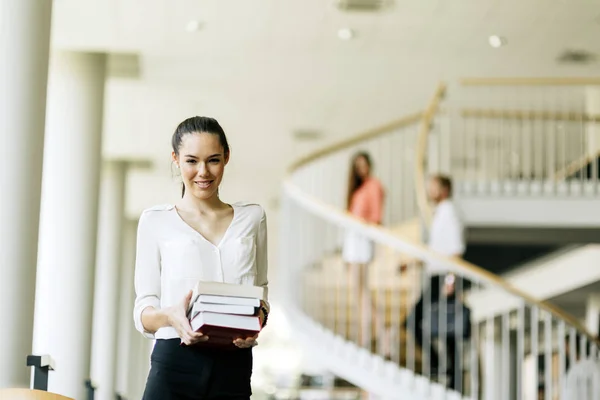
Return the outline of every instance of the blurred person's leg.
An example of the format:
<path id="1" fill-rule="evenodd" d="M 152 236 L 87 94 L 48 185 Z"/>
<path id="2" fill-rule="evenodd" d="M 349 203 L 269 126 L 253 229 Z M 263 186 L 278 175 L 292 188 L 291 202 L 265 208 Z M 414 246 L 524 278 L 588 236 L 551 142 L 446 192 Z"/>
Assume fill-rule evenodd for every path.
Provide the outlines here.
<path id="1" fill-rule="evenodd" d="M 416 344 L 421 348 L 423 364 L 428 363 L 430 371 L 436 371 L 439 367 L 439 356 L 437 351 L 433 345 L 431 334 L 431 329 L 426 327 L 430 327 L 431 313 L 431 305 L 439 301 L 443 282 L 443 277 L 438 275 L 430 276 L 429 285 L 423 292 L 419 300 L 415 306 L 411 316 L 408 317 L 414 320 L 415 331 L 413 332 Z M 410 329 L 413 323 L 406 321 L 404 326 Z"/>
<path id="2" fill-rule="evenodd" d="M 452 335 L 446 337 L 445 348 L 447 360 L 446 362 L 447 368 L 446 374 L 448 378 L 448 384 L 447 386 L 451 389 L 457 390 L 461 389 L 462 385 L 462 358 L 457 351 L 458 350 L 457 341 L 461 340 Z"/>
<path id="3" fill-rule="evenodd" d="M 447 296 L 447 301 L 452 303 L 455 309 L 452 314 L 455 319 L 453 322 L 455 329 L 454 334 L 447 336 L 445 344 L 447 355 L 447 365 L 448 387 L 462 393 L 463 387 L 463 353 L 464 341 L 463 337 L 465 332 L 461 331 L 466 328 L 468 316 L 463 314 L 462 309 L 462 300 L 464 295 L 465 279 L 454 276 L 454 291 Z"/>
<path id="4" fill-rule="evenodd" d="M 351 325 L 351 329 L 350 338 L 365 347 L 370 348 L 370 333 L 372 321 L 372 310 L 373 304 L 371 298 L 368 279 L 369 265 L 373 259 L 374 253 L 374 245 L 369 239 L 358 233 L 353 231 L 348 231 L 345 238 L 342 257 L 347 267 L 348 277 L 349 297 L 350 304 L 354 304 L 354 314 L 351 319 L 356 322 Z"/>
<path id="5" fill-rule="evenodd" d="M 351 264 L 350 280 L 349 284 L 353 289 L 353 300 L 355 305 L 355 319 L 357 323 L 356 329 L 358 330 L 357 334 L 358 343 L 362 346 L 369 347 L 368 341 L 370 336 L 369 331 L 371 328 L 371 307 L 372 303 L 370 293 L 368 279 L 368 264 Z"/>

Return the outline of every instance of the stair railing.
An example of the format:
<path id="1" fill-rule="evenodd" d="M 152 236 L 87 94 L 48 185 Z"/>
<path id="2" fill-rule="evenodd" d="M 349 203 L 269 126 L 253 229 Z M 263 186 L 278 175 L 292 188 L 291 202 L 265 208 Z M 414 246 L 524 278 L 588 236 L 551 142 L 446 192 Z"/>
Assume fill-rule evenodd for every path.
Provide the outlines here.
<path id="1" fill-rule="evenodd" d="M 440 383 L 424 389 L 434 391 L 441 386 L 451 389 L 447 394 L 451 396 L 500 400 L 558 399 L 567 386 L 569 376 L 581 362 L 598 362 L 599 342 L 574 318 L 554 307 L 531 297 L 485 270 L 461 260 L 441 257 L 419 243 L 421 237 L 420 208 L 426 203 L 416 193 L 424 189 L 423 181 L 434 159 L 423 151 L 427 142 L 421 136 L 442 123 L 443 113 L 433 113 L 445 90 L 438 89 L 429 107 L 423 111 L 318 152 L 294 164 L 284 186 L 282 262 L 286 269 L 288 304 L 341 340 L 362 347 L 365 354 L 375 354 L 409 374 L 405 382 L 407 388 L 418 392 L 423 380 Z M 375 226 L 356 219 L 345 211 L 346 177 L 351 156 L 358 150 L 368 150 L 373 156 L 375 174 L 387 190 L 383 226 Z M 409 317 L 417 300 L 426 287 L 422 266 L 436 265 L 452 273 L 457 283 L 453 300 L 433 304 L 425 295 L 423 324 Z M 374 256 L 363 277 L 359 275 L 362 269 L 344 262 L 340 249 L 348 234 L 358 234 L 374 247 Z M 484 315 L 478 307 L 478 294 L 491 289 L 497 294 L 498 307 L 496 311 L 487 305 Z M 355 367 L 377 372 L 379 364 L 364 356 L 364 366 L 359 359 Z M 432 368 L 432 353 L 437 349 L 441 360 Z M 443 318 L 454 311 L 456 326 Z M 458 335 L 447 332 L 457 327 Z M 393 393 L 377 393 L 393 397 Z"/>

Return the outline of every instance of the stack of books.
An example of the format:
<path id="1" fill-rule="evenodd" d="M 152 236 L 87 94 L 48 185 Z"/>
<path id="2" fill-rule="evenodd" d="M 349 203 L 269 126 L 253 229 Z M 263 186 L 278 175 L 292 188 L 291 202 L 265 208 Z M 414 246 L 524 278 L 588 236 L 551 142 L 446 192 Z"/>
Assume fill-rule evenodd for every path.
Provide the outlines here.
<path id="1" fill-rule="evenodd" d="M 260 303 L 264 295 L 264 288 L 255 286 L 230 284 L 217 282 L 207 282 L 199 281 L 193 291 L 188 316 L 192 330 L 203 333 L 209 337 L 208 341 L 199 343 L 200 346 L 217 347 L 228 347 L 235 348 L 233 341 L 239 338 L 245 339 L 256 335 L 261 329 L 259 314 Z"/>

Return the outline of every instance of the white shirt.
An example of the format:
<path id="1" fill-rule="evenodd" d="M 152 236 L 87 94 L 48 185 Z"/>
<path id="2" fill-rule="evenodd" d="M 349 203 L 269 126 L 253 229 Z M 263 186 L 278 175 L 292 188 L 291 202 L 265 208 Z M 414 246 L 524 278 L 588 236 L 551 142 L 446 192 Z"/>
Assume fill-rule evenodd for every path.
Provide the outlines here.
<path id="1" fill-rule="evenodd" d="M 600 361 L 592 359 L 586 359 L 578 362 L 567 372 L 563 389 L 563 399 L 568 400 L 595 400 L 599 398 L 600 392 Z"/>
<path id="2" fill-rule="evenodd" d="M 150 306 L 159 310 L 179 303 L 199 280 L 261 286 L 265 288 L 265 302 L 268 296 L 267 229 L 265 212 L 260 205 L 248 203 L 237 203 L 232 205 L 234 213 L 231 223 L 217 247 L 213 245 L 181 218 L 174 205 L 155 206 L 144 211 L 139 220 L 137 239 L 135 274 L 135 286 L 136 296 L 134 308 L 134 320 L 136 329 L 149 338 L 168 339 L 179 337 L 175 329 L 171 327 L 162 327 L 154 334 L 145 331 L 141 319 L 142 310 Z"/>
<path id="3" fill-rule="evenodd" d="M 435 210 L 429 235 L 429 241 L 428 245 L 430 249 L 442 255 L 449 256 L 462 255 L 465 250 L 464 227 L 460 217 L 452 201 L 447 199 L 439 203 Z M 441 274 L 445 273 L 449 270 L 441 263 L 430 263 L 427 267 L 429 274 Z"/>

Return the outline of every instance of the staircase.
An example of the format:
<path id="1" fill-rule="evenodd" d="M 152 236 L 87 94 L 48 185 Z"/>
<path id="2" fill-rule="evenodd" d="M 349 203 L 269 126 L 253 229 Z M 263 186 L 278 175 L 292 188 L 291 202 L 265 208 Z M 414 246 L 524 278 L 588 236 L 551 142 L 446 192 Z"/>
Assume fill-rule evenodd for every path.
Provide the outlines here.
<path id="1" fill-rule="evenodd" d="M 549 81 L 526 85 L 521 81 L 497 83 L 467 81 L 448 89 L 441 84 L 426 109 L 324 149 L 294 163 L 284 185 L 281 265 L 285 265 L 286 309 L 290 322 L 308 351 L 334 373 L 375 396 L 387 399 L 565 399 L 567 368 L 585 360 L 598 361 L 599 342 L 575 318 L 513 286 L 487 270 L 462 260 L 445 258 L 428 250 L 420 241 L 432 213 L 425 198 L 425 176 L 430 172 L 450 172 L 456 183 L 456 201 L 463 210 L 478 216 L 466 221 L 471 227 L 518 228 L 524 224 L 535 227 L 591 227 L 600 216 L 570 218 L 600 205 L 597 168 L 596 130 L 600 119 L 586 111 L 572 108 L 581 95 L 582 82 Z M 472 336 L 457 343 L 464 364 L 455 373 L 456 389 L 447 388 L 447 377 L 430 372 L 427 354 L 414 344 L 412 322 L 404 329 L 404 322 L 424 286 L 418 264 L 441 263 L 467 283 L 463 299 L 472 310 L 477 309 L 477 296 L 495 294 L 502 304 L 487 303 L 485 313 L 472 318 Z M 369 225 L 345 213 L 346 175 L 353 152 L 367 150 L 375 159 L 374 172 L 386 189 L 385 217 L 382 226 Z M 355 230 L 376 243 L 376 257 L 368 269 L 367 284 L 372 306 L 362 307 L 356 302 L 357 280 L 353 269 L 343 264 L 339 253 L 345 231 Z M 548 93 L 562 100 L 558 109 L 547 103 Z M 538 148 L 551 149 L 540 160 Z M 402 262 L 410 267 L 404 273 L 397 270 Z M 441 370 L 451 361 L 442 356 Z M 507 204 L 527 211 L 516 213 Z M 600 398 L 600 393 L 589 393 L 590 398 Z M 443 100 L 447 91 L 451 101 Z"/>

